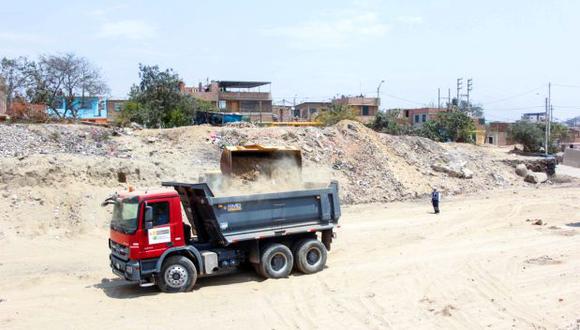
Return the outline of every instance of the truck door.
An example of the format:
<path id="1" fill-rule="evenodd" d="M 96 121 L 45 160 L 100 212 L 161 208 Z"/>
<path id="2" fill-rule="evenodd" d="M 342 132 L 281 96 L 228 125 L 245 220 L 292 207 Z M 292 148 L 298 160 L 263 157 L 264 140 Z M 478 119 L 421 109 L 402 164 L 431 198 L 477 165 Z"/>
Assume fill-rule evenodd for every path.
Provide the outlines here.
<path id="1" fill-rule="evenodd" d="M 143 248 L 144 258 L 152 258 L 160 256 L 165 250 L 173 246 L 176 233 L 175 221 L 171 221 L 173 214 L 172 214 L 169 200 L 165 199 L 163 200 L 148 200 L 146 205 L 152 207 L 153 219 L 153 225 L 151 229 L 142 231 L 145 236 L 143 242 Z"/>

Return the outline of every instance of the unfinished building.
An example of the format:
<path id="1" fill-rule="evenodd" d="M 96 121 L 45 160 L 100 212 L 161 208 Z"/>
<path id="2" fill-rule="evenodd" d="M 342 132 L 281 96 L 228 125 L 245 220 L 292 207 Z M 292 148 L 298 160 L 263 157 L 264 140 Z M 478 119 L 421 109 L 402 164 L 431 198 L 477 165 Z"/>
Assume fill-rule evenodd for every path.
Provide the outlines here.
<path id="1" fill-rule="evenodd" d="M 265 122 L 269 122 L 273 121 L 272 108 L 272 99 L 270 89 L 270 82 L 248 81 L 212 81 L 205 85 L 199 84 L 198 87 L 186 87 L 183 83 L 180 87 L 181 91 L 192 95 L 193 97 L 210 102 L 216 106 L 221 112 L 238 113 L 248 117 L 252 121 Z"/>

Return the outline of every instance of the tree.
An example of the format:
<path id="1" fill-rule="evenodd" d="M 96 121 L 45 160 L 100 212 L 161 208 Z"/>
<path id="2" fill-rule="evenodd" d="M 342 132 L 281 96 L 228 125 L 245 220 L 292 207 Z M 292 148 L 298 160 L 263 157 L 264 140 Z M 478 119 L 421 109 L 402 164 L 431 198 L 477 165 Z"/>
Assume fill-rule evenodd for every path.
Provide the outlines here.
<path id="1" fill-rule="evenodd" d="M 512 140 L 523 145 L 524 151 L 529 152 L 538 152 L 542 147 L 544 143 L 545 132 L 538 124 L 527 121 L 522 121 L 515 122 L 512 126 L 508 133 Z"/>
<path id="2" fill-rule="evenodd" d="M 36 84 L 33 89 L 28 92 L 31 98 L 41 101 L 53 109 L 55 114 L 60 118 L 64 118 L 70 116 L 75 119 L 78 118 L 78 112 L 80 105 L 74 101 L 79 97 L 83 99 L 87 96 L 94 96 L 104 94 L 108 92 L 108 88 L 101 76 L 100 70 L 91 64 L 86 58 L 77 56 L 71 53 L 56 56 L 58 55 L 41 56 L 35 70 L 34 80 Z M 57 109 L 57 105 L 61 100 L 64 101 L 64 109 L 62 113 Z"/>
<path id="3" fill-rule="evenodd" d="M 450 112 L 440 112 L 434 120 L 424 123 L 418 133 L 419 135 L 438 141 L 468 142 L 474 143 L 473 134 L 475 130 L 475 125 L 472 118 L 464 112 L 456 111 L 452 111 Z"/>
<path id="4" fill-rule="evenodd" d="M 318 115 L 314 120 L 321 122 L 324 126 L 328 126 L 333 125 L 343 120 L 349 120 L 358 121 L 357 115 L 353 109 L 349 106 L 344 104 L 340 104 L 332 103 L 329 108 Z"/>
<path id="5" fill-rule="evenodd" d="M 413 129 L 405 125 L 401 125 L 398 120 L 399 119 L 400 109 L 392 109 L 390 110 L 377 112 L 374 119 L 369 125 L 369 127 L 376 131 L 388 134 L 395 135 L 404 135 L 413 133 Z"/>
<path id="6" fill-rule="evenodd" d="M 131 121 L 134 121 L 145 125 L 148 127 L 173 127 L 178 126 L 191 125 L 197 111 L 218 111 L 217 107 L 210 102 L 196 99 L 190 95 L 184 94 L 179 90 L 179 85 L 182 81 L 178 74 L 171 69 L 161 70 L 158 65 L 150 66 L 139 64 L 139 71 L 140 83 L 132 86 L 130 93 L 130 101 L 122 112 L 120 120 L 120 124 L 126 124 Z"/>
<path id="7" fill-rule="evenodd" d="M 31 62 L 25 57 L 20 57 L 12 59 L 6 58 L 5 57 L 0 60 L 0 76 L 3 77 L 7 100 L 7 107 L 10 108 L 14 99 L 25 95 L 25 91 L 29 83 Z"/>

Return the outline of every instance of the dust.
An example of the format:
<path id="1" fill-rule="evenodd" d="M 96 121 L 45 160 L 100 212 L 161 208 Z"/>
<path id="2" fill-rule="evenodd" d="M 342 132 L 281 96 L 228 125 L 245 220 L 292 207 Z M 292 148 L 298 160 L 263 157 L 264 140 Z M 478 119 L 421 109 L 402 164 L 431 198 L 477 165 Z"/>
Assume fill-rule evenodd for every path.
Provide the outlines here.
<path id="1" fill-rule="evenodd" d="M 327 187 L 332 179 L 331 171 L 326 168 L 311 166 L 303 168 L 298 164 L 294 158 L 287 157 L 275 160 L 268 166 L 270 170 L 264 171 L 258 167 L 250 171 L 246 171 L 240 175 L 235 175 L 227 176 L 216 172 L 203 174 L 199 179 L 203 182 L 207 182 L 210 187 L 216 196 L 232 196 L 248 194 L 270 193 L 288 191 L 308 189 L 314 189 Z"/>

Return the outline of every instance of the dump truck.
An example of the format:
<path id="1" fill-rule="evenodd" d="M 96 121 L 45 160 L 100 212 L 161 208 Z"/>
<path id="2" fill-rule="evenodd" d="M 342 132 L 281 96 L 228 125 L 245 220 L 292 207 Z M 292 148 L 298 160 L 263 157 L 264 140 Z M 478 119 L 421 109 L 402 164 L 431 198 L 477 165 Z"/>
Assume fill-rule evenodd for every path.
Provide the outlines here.
<path id="1" fill-rule="evenodd" d="M 102 204 L 114 206 L 110 228 L 110 266 L 113 273 L 126 280 L 136 282 L 143 286 L 157 285 L 162 292 L 182 292 L 192 290 L 198 278 L 230 273 L 245 265 L 252 266 L 260 276 L 273 279 L 287 277 L 294 270 L 307 274 L 319 272 L 324 268 L 341 212 L 338 194 L 338 183 L 333 181 L 328 187 L 272 193 L 217 197 L 206 183 L 163 182 L 162 186 L 174 188 L 156 192 L 114 194 Z"/>

